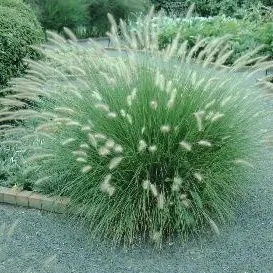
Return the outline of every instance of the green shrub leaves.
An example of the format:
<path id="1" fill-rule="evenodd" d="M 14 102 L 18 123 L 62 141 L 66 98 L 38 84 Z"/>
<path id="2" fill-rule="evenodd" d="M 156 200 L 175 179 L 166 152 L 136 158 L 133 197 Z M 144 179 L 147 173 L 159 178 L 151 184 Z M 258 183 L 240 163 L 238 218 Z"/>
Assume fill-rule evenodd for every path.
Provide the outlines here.
<path id="1" fill-rule="evenodd" d="M 0 33 L 0 85 L 5 85 L 11 77 L 20 75 L 25 70 L 25 65 L 23 62 L 23 58 L 32 58 L 38 56 L 30 46 L 39 43 L 43 40 L 43 33 L 41 27 L 32 11 L 20 1 L 11 0 L 13 1 L 6 0 L 0 3 L 0 26 L 1 24 Z"/>

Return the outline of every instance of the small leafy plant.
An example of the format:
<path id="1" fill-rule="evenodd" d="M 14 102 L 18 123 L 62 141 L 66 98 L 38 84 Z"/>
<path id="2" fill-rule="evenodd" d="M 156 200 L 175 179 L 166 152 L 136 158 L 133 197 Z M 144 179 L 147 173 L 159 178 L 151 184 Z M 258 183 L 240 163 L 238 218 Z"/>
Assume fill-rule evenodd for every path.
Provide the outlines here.
<path id="1" fill-rule="evenodd" d="M 262 94 L 258 92 L 257 87 L 249 84 L 249 78 L 269 64 L 263 58 L 253 59 L 254 51 L 238 59 L 229 70 L 220 68 L 232 52 L 225 46 L 226 38 L 219 38 L 211 41 L 201 40 L 189 51 L 186 43 L 179 45 L 179 35 L 166 50 L 158 50 L 158 43 L 151 26 L 152 13 L 146 17 L 144 28 L 136 33 L 127 31 L 125 23 L 121 22 L 122 40 L 119 36 L 118 26 L 110 15 L 112 26 L 108 34 L 117 49 L 116 57 L 94 45 L 89 48 L 80 47 L 73 33 L 65 29 L 70 38 L 69 42 L 54 33 L 48 33 L 55 46 L 52 51 L 49 46 L 41 51 L 47 56 L 43 61 L 32 62 L 26 78 L 13 80 L 9 89 L 12 94 L 0 100 L 0 104 L 5 104 L 5 111 L 1 111 L 1 118 L 7 120 L 24 120 L 24 125 L 20 129 L 25 130 L 24 136 L 19 139 L 28 152 L 23 168 L 32 178 L 34 189 L 46 193 L 69 196 L 71 200 L 71 210 L 83 216 L 95 236 L 113 239 L 114 243 L 124 242 L 128 244 L 148 237 L 157 242 L 175 234 L 184 239 L 190 234 L 200 232 L 210 227 L 215 233 L 219 233 L 218 225 L 232 218 L 234 205 L 259 157 L 259 149 L 264 135 Z M 252 67 L 253 71 L 237 74 L 238 70 L 250 62 L 257 62 Z M 4 133 L 16 133 L 19 128 L 3 128 Z M 32 102 L 32 107 L 24 103 Z"/>

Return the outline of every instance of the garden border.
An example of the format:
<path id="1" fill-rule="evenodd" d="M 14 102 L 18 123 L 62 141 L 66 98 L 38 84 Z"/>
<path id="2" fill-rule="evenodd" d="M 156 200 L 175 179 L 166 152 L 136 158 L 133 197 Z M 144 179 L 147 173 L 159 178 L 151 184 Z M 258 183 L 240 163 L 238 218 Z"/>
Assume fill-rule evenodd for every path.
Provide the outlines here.
<path id="1" fill-rule="evenodd" d="M 62 197 L 54 197 L 56 196 L 51 197 L 32 191 L 27 191 L 23 190 L 23 191 L 18 190 L 0 186 L 0 204 L 2 203 L 36 209 L 62 214 L 66 211 L 68 204 L 70 198 Z"/>

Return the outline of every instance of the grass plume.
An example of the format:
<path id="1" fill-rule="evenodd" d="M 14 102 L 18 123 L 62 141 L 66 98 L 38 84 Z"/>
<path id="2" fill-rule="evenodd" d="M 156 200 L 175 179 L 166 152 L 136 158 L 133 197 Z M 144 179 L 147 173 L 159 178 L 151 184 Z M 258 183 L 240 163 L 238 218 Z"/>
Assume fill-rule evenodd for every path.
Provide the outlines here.
<path id="1" fill-rule="evenodd" d="M 0 116 L 11 121 L 23 118 L 26 134 L 35 135 L 38 141 L 26 143 L 25 138 L 22 146 L 34 146 L 28 153 L 30 158 L 25 160 L 26 168 L 32 169 L 33 181 L 51 176 L 32 186 L 37 190 L 47 193 L 70 196 L 72 208 L 80 208 L 83 216 L 95 236 L 111 238 L 116 242 L 131 242 L 140 238 L 152 238 L 157 241 L 177 233 L 183 238 L 208 226 L 218 235 L 219 225 L 232 217 L 234 201 L 238 197 L 247 178 L 246 168 L 253 165 L 264 137 L 262 117 L 254 114 L 263 110 L 262 97 L 257 86 L 247 84 L 248 72 L 238 75 L 234 72 L 253 57 L 249 53 L 229 69 L 219 69 L 225 58 L 225 38 L 212 41 L 195 51 L 188 50 L 186 44 L 178 45 L 177 40 L 168 48 L 161 52 L 151 29 L 151 13 L 147 16 L 145 28 L 136 35 L 125 29 L 126 25 L 122 24 L 125 41 L 118 36 L 117 25 L 113 24 L 110 36 L 116 42 L 118 49 L 122 46 L 128 50 L 125 55 L 120 51 L 119 56 L 111 57 L 108 52 L 96 46 L 85 48 L 66 40 L 54 33 L 48 33 L 55 45 L 54 49 L 40 49 L 46 57 L 43 61 L 31 62 L 29 74 L 24 78 L 12 80 L 11 89 L 14 99 L 1 99 L 7 113 Z M 14 109 L 25 99 L 30 102 L 31 114 Z M 11 129 L 3 127 L 1 131 L 7 132 Z M 136 51 L 130 48 L 143 50 Z"/>

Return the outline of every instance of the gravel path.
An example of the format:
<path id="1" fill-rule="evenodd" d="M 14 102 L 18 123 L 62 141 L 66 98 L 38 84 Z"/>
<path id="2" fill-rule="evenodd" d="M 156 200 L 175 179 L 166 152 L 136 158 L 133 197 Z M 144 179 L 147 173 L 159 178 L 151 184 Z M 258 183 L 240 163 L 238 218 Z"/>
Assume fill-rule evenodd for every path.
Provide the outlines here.
<path id="1" fill-rule="evenodd" d="M 249 186 L 249 190 L 237 212 L 237 221 L 233 225 L 223 228 L 219 237 L 214 236 L 196 241 L 190 241 L 184 245 L 166 245 L 162 251 L 157 251 L 148 246 L 136 246 L 132 249 L 117 248 L 113 249 L 104 244 L 96 243 L 89 244 L 87 240 L 88 235 L 85 229 L 70 221 L 63 215 L 59 215 L 5 205 L 0 205 L 1 224 L 4 223 L 0 229 L 0 273 L 38 273 L 42 272 L 65 273 L 150 273 L 249 273 L 273 273 L 273 194 L 272 173 L 260 179 L 256 176 L 256 182 Z M 269 169 L 273 167 L 262 164 L 260 165 Z M 13 223 L 17 223 L 13 227 L 13 233 L 10 229 Z"/>

